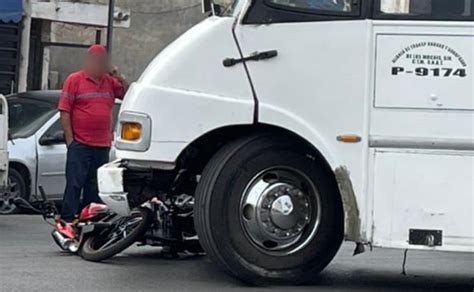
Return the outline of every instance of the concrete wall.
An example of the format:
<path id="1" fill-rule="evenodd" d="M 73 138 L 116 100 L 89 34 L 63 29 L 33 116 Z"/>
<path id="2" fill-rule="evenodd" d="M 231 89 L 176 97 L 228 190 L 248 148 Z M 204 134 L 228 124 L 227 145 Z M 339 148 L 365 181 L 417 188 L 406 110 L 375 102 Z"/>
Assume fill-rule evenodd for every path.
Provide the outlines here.
<path id="1" fill-rule="evenodd" d="M 147 65 L 154 57 L 158 53 L 171 42 L 188 29 L 203 19 L 200 0 L 116 0 L 116 6 L 124 8 L 129 8 L 131 12 L 131 28 L 114 28 L 113 61 L 130 81 L 137 80 Z M 50 70 L 59 72 L 59 84 L 60 86 L 68 74 L 79 69 L 83 58 L 84 49 L 55 47 L 51 49 Z M 52 30 L 55 40 L 60 42 L 91 43 L 95 40 L 93 32 L 95 28 L 86 27 L 63 24 L 55 24 Z M 90 0 L 81 2 L 102 3 L 107 3 L 107 0 Z M 104 31 L 102 40 L 104 45 L 106 35 Z"/>
<path id="2" fill-rule="evenodd" d="M 201 11 L 201 0 L 196 0 L 118 0 L 116 5 L 131 8 L 131 27 L 128 29 L 116 29 L 114 34 L 113 51 L 114 62 L 118 65 L 126 76 L 132 80 L 136 80 L 155 55 L 176 38 L 195 24 L 201 21 L 203 18 Z"/>

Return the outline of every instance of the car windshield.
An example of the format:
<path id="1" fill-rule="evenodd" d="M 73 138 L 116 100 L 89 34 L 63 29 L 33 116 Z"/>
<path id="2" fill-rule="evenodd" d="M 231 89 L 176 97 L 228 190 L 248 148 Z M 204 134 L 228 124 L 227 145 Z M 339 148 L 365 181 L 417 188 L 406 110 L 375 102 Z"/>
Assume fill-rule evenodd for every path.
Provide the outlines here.
<path id="1" fill-rule="evenodd" d="M 9 117 L 9 129 L 12 139 L 21 138 L 25 138 L 34 134 L 47 121 L 57 112 L 55 104 L 50 102 L 47 102 L 31 98 L 8 97 Z"/>

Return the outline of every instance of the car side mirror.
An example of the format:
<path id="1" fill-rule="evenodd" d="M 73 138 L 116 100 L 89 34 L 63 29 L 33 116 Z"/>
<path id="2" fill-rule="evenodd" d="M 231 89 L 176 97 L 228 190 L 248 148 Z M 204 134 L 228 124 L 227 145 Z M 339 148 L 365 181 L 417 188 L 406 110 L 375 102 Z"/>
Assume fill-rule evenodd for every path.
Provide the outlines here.
<path id="1" fill-rule="evenodd" d="M 60 130 L 61 131 L 57 131 L 52 134 L 48 135 L 48 134 L 42 136 L 39 141 L 39 144 L 44 146 L 49 145 L 61 144 L 65 143 L 65 136 L 64 131 Z"/>

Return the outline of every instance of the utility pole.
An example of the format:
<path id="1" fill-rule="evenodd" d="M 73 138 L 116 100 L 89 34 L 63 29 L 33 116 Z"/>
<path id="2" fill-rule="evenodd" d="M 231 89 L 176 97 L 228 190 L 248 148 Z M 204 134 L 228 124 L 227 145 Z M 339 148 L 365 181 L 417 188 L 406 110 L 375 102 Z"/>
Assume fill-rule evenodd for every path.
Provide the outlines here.
<path id="1" fill-rule="evenodd" d="M 13 92 L 23 92 L 27 90 L 27 83 L 29 63 L 30 40 L 31 26 L 31 5 L 32 5 L 30 0 L 23 0 L 23 6 L 24 16 L 22 25 L 21 42 L 21 47 L 20 51 L 21 57 L 20 59 L 18 79 L 17 81 L 18 85 L 14 88 Z"/>
<path id="2" fill-rule="evenodd" d="M 112 55 L 113 41 L 113 34 L 114 18 L 114 14 L 115 0 L 109 0 L 108 20 L 107 33 L 107 45 L 106 43 L 107 50 L 110 57 Z"/>

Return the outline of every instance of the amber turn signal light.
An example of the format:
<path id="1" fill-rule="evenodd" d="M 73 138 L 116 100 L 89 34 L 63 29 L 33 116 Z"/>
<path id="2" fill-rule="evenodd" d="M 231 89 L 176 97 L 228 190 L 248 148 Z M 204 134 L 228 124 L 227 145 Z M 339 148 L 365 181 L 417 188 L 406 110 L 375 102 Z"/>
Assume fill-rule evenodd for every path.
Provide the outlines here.
<path id="1" fill-rule="evenodd" d="M 357 135 L 353 135 L 349 134 L 350 135 L 343 135 L 337 136 L 337 140 L 340 142 L 347 143 L 356 143 L 361 142 L 362 138 L 361 137 Z"/>
<path id="2" fill-rule="evenodd" d="M 123 124 L 122 122 L 122 127 L 121 136 L 122 140 L 133 141 L 139 140 L 141 136 L 142 128 L 141 124 L 137 123 L 129 122 L 124 122 Z"/>

